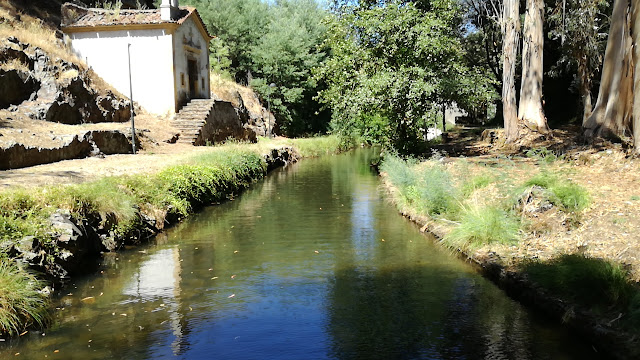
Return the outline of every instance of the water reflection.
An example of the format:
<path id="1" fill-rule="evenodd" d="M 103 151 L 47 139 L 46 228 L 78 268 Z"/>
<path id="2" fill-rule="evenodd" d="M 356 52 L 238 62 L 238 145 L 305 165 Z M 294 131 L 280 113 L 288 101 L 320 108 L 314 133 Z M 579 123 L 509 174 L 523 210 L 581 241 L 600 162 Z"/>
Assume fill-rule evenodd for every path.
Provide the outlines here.
<path id="1" fill-rule="evenodd" d="M 123 294 L 130 297 L 121 303 L 126 304 L 131 302 L 162 301 L 161 307 L 166 307 L 169 315 L 169 323 L 175 338 L 170 345 L 174 355 L 178 355 L 182 353 L 187 344 L 183 341 L 188 330 L 184 318 L 180 312 L 182 307 L 180 299 L 181 279 L 181 269 L 180 254 L 178 246 L 160 250 L 150 255 L 148 259 L 141 263 L 137 272 L 133 274 L 130 281 L 123 290 Z"/>
<path id="2" fill-rule="evenodd" d="M 368 167 L 371 152 L 360 151 L 353 154 L 309 160 L 274 173 L 232 202 L 209 208 L 162 235 L 148 248 L 106 256 L 101 273 L 79 281 L 59 302 L 56 324 L 43 336 L 34 332 L 0 346 L 0 358 L 12 358 L 16 352 L 27 358 L 128 359 L 178 358 L 183 359 L 430 359 L 593 359 L 589 348 L 556 327 L 541 323 L 491 284 L 418 232 L 417 227 L 397 215 L 397 211 L 380 197 L 377 178 Z"/>

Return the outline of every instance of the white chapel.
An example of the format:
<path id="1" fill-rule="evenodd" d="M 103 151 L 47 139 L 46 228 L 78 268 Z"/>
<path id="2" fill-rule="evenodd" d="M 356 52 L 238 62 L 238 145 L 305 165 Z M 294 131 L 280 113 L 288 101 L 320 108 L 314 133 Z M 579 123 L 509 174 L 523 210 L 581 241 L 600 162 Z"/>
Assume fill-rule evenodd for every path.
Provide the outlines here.
<path id="1" fill-rule="evenodd" d="M 114 10 L 86 8 L 70 3 L 65 3 L 62 8 L 62 30 L 70 40 L 73 51 L 99 75 L 124 95 L 129 96 L 130 90 L 129 76 L 131 75 L 133 99 L 149 112 L 162 115 L 175 113 L 191 99 L 210 99 L 209 66 L 209 43 L 212 38 L 195 8 L 191 7 L 180 7 L 177 0 L 163 0 L 160 9 L 146 10 L 132 10 L 124 9 Z"/>

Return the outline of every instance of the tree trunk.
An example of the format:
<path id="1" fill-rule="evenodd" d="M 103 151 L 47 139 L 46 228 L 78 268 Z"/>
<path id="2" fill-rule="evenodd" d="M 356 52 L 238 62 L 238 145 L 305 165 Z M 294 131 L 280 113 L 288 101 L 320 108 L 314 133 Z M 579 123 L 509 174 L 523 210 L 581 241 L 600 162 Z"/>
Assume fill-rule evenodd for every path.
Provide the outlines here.
<path id="1" fill-rule="evenodd" d="M 633 101 L 633 133 L 634 139 L 633 143 L 634 147 L 634 151 L 636 154 L 640 153 L 640 2 L 632 0 L 631 11 L 631 31 L 633 35 L 634 53 L 632 59 L 635 66 L 634 70 Z"/>
<path id="2" fill-rule="evenodd" d="M 518 118 L 521 123 L 529 128 L 542 133 L 548 133 L 549 130 L 542 106 L 543 55 L 543 20 L 544 0 L 527 0 L 527 6 L 525 18 L 523 37 L 522 70 L 522 77 Z"/>
<path id="3" fill-rule="evenodd" d="M 637 0 L 615 0 L 614 5 L 609 36 L 606 49 L 598 98 L 592 114 L 583 124 L 585 136 L 589 138 L 602 137 L 617 139 L 631 129 L 631 120 L 633 101 L 633 69 L 632 40 L 630 35 L 631 27 L 629 12 L 630 2 L 637 2 Z"/>
<path id="4" fill-rule="evenodd" d="M 503 86 L 502 91 L 503 113 L 506 142 L 509 143 L 517 140 L 519 135 L 517 119 L 517 107 L 516 100 L 515 81 L 518 35 L 520 27 L 519 22 L 519 0 L 504 0 L 503 18 L 501 24 L 503 36 Z"/>
<path id="5" fill-rule="evenodd" d="M 579 88 L 582 101 L 583 109 L 583 118 L 582 123 L 584 124 L 591 115 L 593 109 L 591 96 L 591 80 L 588 73 L 587 66 L 586 54 L 578 54 L 578 74 L 580 83 Z"/>

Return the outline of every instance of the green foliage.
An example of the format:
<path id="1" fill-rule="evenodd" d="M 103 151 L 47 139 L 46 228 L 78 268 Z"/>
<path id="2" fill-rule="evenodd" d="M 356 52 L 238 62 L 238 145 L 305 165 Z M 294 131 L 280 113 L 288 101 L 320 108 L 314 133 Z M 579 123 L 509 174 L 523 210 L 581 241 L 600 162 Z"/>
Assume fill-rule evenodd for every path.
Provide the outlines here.
<path id="1" fill-rule="evenodd" d="M 472 101 L 470 92 L 480 94 L 488 80 L 483 74 L 472 71 L 466 66 L 457 28 L 461 21 L 461 13 L 456 1 L 441 0 L 430 2 L 429 11 L 419 3 L 388 1 L 379 6 L 343 6 L 339 15 L 326 21 L 328 29 L 325 46 L 332 54 L 315 72 L 315 78 L 326 83 L 326 88 L 321 89 L 318 99 L 332 110 L 332 129 L 338 133 L 350 133 L 357 130 L 362 136 L 370 129 L 377 129 L 368 135 L 378 137 L 377 142 L 389 142 L 402 153 L 412 152 L 417 144 L 423 142 L 424 129 L 434 124 L 436 115 L 443 103 Z M 373 121 L 379 123 L 368 126 L 365 121 Z"/>
<path id="2" fill-rule="evenodd" d="M 325 113 L 321 112 L 318 103 L 313 100 L 320 85 L 311 75 L 311 69 L 320 65 L 327 53 L 318 49 L 322 41 L 326 30 L 321 21 L 327 15 L 314 0 L 281 0 L 269 8 L 272 19 L 265 29 L 265 33 L 250 50 L 253 66 L 254 79 L 250 85 L 264 98 L 270 98 L 271 107 L 277 114 L 280 130 L 289 135 L 297 135 L 321 133 L 327 131 L 328 119 Z"/>
<path id="3" fill-rule="evenodd" d="M 49 317 L 48 310 L 48 303 L 45 297 L 38 292 L 43 286 L 42 282 L 32 274 L 23 269 L 19 268 L 13 260 L 9 259 L 4 256 L 0 256 L 0 333 L 7 333 L 11 335 L 17 335 L 27 327 L 34 324 L 40 327 L 44 326 Z"/>
<path id="4" fill-rule="evenodd" d="M 567 179 L 561 178 L 557 175 L 544 171 L 525 182 L 525 186 L 539 186 L 548 190 L 549 192 L 549 199 L 552 203 L 564 207 L 566 210 L 578 212 L 584 210 L 590 203 L 590 197 L 587 191 L 582 187 L 574 183 Z"/>
<path id="5" fill-rule="evenodd" d="M 10 241 L 28 236 L 38 236 L 44 234 L 47 226 L 46 219 L 49 215 L 50 210 L 43 206 L 34 193 L 23 189 L 3 193 L 0 197 L 0 241 Z"/>
<path id="6" fill-rule="evenodd" d="M 441 164 L 436 162 L 419 170 L 414 169 L 415 160 L 406 161 L 394 155 L 385 155 L 380 170 L 388 174 L 390 180 L 398 189 L 402 198 L 403 203 L 414 208 L 422 213 L 428 214 L 432 216 L 448 214 L 451 215 L 457 211 L 457 191 L 452 185 L 451 177 Z"/>
<path id="7" fill-rule="evenodd" d="M 215 73 L 226 77 L 231 75 L 230 72 L 230 68 L 232 64 L 230 57 L 230 49 L 221 38 L 217 38 L 212 39 L 209 46 L 210 52 L 209 58 L 210 58 L 211 71 Z"/>
<path id="8" fill-rule="evenodd" d="M 520 224 L 518 218 L 512 214 L 497 207 L 493 206 L 471 206 L 463 209 L 460 224 L 457 226 L 443 239 L 448 245 L 464 249 L 473 249 L 489 243 L 496 243 L 509 244 L 517 241 Z"/>
<path id="9" fill-rule="evenodd" d="M 328 14 L 313 0 L 282 0 L 275 2 L 263 2 L 259 0 L 189 0 L 185 3 L 196 6 L 208 29 L 218 38 L 211 42 L 212 69 L 217 72 L 230 72 L 239 83 L 250 85 L 261 96 L 264 106 L 268 104 L 276 116 L 280 132 L 293 136 L 323 133 L 327 131 L 329 119 L 326 112 L 321 111 L 319 105 L 313 98 L 321 85 L 311 75 L 311 69 L 319 65 L 326 55 L 326 51 L 318 51 L 326 30 L 321 21 Z"/>
<path id="10" fill-rule="evenodd" d="M 577 254 L 563 255 L 548 262 L 531 262 L 523 264 L 522 269 L 530 279 L 556 294 L 566 297 L 588 306 L 598 306 L 602 309 L 612 306 L 626 310 L 630 305 L 637 306 L 637 301 L 632 301 L 639 296 L 638 289 L 629 282 L 627 273 L 621 265 L 600 259 L 591 258 Z"/>
<path id="11" fill-rule="evenodd" d="M 557 76 L 568 71 L 575 74 L 582 70 L 586 85 L 591 86 L 596 73 L 602 65 L 604 49 L 607 41 L 612 2 L 601 0 L 567 0 L 564 4 L 565 8 L 563 12 L 561 1 L 556 4 L 556 8 L 551 11 L 548 22 L 551 26 L 550 34 L 552 39 L 561 41 L 561 55 L 550 71 L 550 75 Z M 572 84 L 579 88 L 579 81 Z"/>
<path id="12" fill-rule="evenodd" d="M 210 33 L 220 39 L 220 44 L 212 43 L 215 51 L 221 43 L 228 48 L 228 58 L 231 63 L 231 71 L 238 82 L 247 83 L 247 74 L 253 70 L 251 56 L 248 50 L 256 45 L 265 32 L 267 26 L 271 20 L 269 5 L 259 0 L 183 0 L 180 5 L 189 5 L 197 7 L 199 13 Z"/>

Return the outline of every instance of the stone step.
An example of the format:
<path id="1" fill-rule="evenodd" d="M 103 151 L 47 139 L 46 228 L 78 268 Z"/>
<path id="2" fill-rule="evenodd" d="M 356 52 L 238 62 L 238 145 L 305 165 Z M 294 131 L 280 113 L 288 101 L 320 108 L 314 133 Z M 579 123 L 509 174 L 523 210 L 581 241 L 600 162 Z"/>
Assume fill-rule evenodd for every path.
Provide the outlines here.
<path id="1" fill-rule="evenodd" d="M 207 114 L 210 112 L 210 109 L 196 110 L 186 109 L 188 110 L 183 110 L 178 113 L 179 115 L 194 114 L 202 115 Z"/>
<path id="2" fill-rule="evenodd" d="M 201 132 L 200 129 L 196 129 L 194 130 L 187 130 L 181 131 L 181 136 L 193 136 L 197 137 L 200 133 Z"/>
<path id="3" fill-rule="evenodd" d="M 206 123 L 206 120 L 210 115 L 215 99 L 192 99 L 186 106 L 185 105 L 170 124 L 180 130 L 180 136 L 177 142 L 182 143 L 193 144 L 197 139 L 201 132 L 202 128 Z"/>
<path id="4" fill-rule="evenodd" d="M 172 123 L 171 125 L 175 127 L 201 127 L 205 124 L 204 120 L 203 122 L 190 122 Z"/>
<path id="5" fill-rule="evenodd" d="M 201 119 L 192 119 L 188 120 L 181 120 L 174 122 L 171 123 L 171 125 L 190 125 L 199 126 L 204 125 L 206 121 Z"/>

